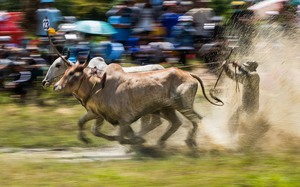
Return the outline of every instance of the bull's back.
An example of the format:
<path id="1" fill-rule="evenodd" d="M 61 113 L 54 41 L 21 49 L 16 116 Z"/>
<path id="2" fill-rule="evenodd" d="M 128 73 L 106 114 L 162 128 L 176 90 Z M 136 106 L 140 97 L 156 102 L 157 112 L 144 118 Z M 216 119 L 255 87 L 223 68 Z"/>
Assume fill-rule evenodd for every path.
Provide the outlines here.
<path id="1" fill-rule="evenodd" d="M 96 97 L 96 103 L 101 103 L 101 111 L 109 118 L 131 122 L 146 114 L 158 111 L 166 107 L 176 107 L 177 102 L 183 102 L 187 99 L 188 105 L 192 102 L 197 90 L 197 82 L 191 77 L 189 73 L 183 71 L 176 68 L 169 68 L 164 70 L 160 70 L 152 72 L 134 73 L 125 73 L 122 69 L 120 72 L 116 65 L 113 70 L 109 72 L 105 83 L 105 87 L 98 93 L 101 95 Z"/>
<path id="2" fill-rule="evenodd" d="M 118 82 L 120 83 L 116 86 L 112 86 L 111 88 L 107 89 L 116 98 L 121 98 L 116 100 L 121 106 L 128 105 L 130 100 L 130 106 L 133 106 L 133 108 L 142 108 L 141 106 L 146 108 L 150 108 L 154 105 L 158 107 L 162 107 L 172 105 L 175 98 L 189 97 L 193 97 L 197 90 L 197 83 L 195 79 L 191 77 L 189 73 L 175 68 L 169 68 L 162 70 L 158 70 L 154 72 L 132 73 L 123 73 L 121 77 L 118 77 L 114 80 L 110 81 L 115 83 Z"/>

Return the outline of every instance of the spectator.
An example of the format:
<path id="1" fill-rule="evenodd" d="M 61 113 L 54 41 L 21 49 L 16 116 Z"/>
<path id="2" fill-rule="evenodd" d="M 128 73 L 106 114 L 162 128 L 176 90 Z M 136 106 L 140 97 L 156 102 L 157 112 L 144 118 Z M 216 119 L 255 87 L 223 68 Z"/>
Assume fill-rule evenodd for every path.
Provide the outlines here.
<path id="1" fill-rule="evenodd" d="M 171 31 L 172 27 L 176 25 L 178 22 L 178 17 L 181 15 L 177 14 L 176 7 L 176 1 L 172 4 L 165 4 L 164 5 L 165 12 L 161 15 L 159 19 L 163 27 L 164 26 L 166 29 L 166 36 L 168 39 L 171 35 Z M 167 1 L 163 2 L 165 3 Z"/>
<path id="2" fill-rule="evenodd" d="M 139 18 L 137 23 L 134 29 L 135 32 L 140 33 L 138 32 L 143 32 L 150 33 L 153 29 L 153 25 L 155 21 L 154 14 L 154 10 L 149 2 L 145 3 L 142 9 L 141 9 Z"/>
<path id="3" fill-rule="evenodd" d="M 53 7 L 54 0 L 41 0 L 40 2 L 41 8 L 36 11 L 36 16 L 37 24 L 36 35 L 41 36 L 47 36 L 47 32 L 44 29 L 43 25 L 43 21 L 46 17 L 48 18 L 50 23 L 50 27 L 54 28 L 56 31 L 58 22 L 62 20 L 62 18 L 61 11 Z"/>
<path id="4" fill-rule="evenodd" d="M 193 24 L 193 17 L 191 16 L 180 16 L 178 20 L 179 21 L 171 30 L 171 37 L 173 41 L 174 46 L 177 47 L 193 47 L 194 43 L 194 37 L 196 33 L 196 30 Z"/>
<path id="5" fill-rule="evenodd" d="M 141 10 L 140 15 L 138 21 L 133 30 L 133 33 L 138 35 L 139 36 L 142 41 L 143 39 L 146 43 L 150 42 L 149 34 L 154 30 L 155 19 L 154 16 L 154 10 L 149 2 L 146 2 Z"/>
<path id="6" fill-rule="evenodd" d="M 108 11 L 105 15 L 109 15 L 108 20 L 109 23 L 116 28 L 117 32 L 116 34 L 112 35 L 112 39 L 113 41 L 122 43 L 125 46 L 128 39 L 132 33 L 132 29 L 137 20 L 139 12 L 139 8 L 134 6 L 135 2 L 136 1 L 130 0 L 125 0 L 123 5 L 117 7 L 113 7 L 113 9 Z"/>

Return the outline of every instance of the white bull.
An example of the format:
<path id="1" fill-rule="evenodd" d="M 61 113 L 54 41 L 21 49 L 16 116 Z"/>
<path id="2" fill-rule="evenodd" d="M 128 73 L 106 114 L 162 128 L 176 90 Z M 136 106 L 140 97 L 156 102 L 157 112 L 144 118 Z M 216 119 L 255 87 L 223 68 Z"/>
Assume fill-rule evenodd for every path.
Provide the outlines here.
<path id="1" fill-rule="evenodd" d="M 49 68 L 43 81 L 42 80 L 42 85 L 45 87 L 49 87 L 52 83 L 54 81 L 59 78 L 61 78 L 64 73 L 70 65 L 75 65 L 71 62 L 67 63 L 66 61 L 68 58 L 68 56 L 64 57 L 58 57 L 52 64 Z M 149 115 L 141 117 L 142 128 L 140 132 L 139 131 L 139 135 L 143 135 L 150 131 L 162 123 L 160 118 L 159 115 Z M 97 128 L 94 127 L 99 126 L 102 124 L 104 120 L 102 117 L 93 118 L 88 115 L 84 115 L 79 119 L 78 123 L 79 125 L 91 120 L 96 119 L 95 124 L 92 130 L 93 130 L 93 134 L 106 139 L 109 140 L 113 139 L 111 137 L 104 134 L 103 133 L 95 132 Z M 123 67 L 124 72 L 131 72 L 150 71 L 164 69 L 164 67 L 158 64 L 154 64 L 152 65 L 139 66 L 127 67 Z M 90 60 L 90 62 L 88 66 L 92 69 L 95 69 L 100 72 L 104 71 L 107 66 L 103 58 L 99 57 L 95 57 Z M 87 143 L 89 141 L 86 137 L 85 139 L 80 139 L 83 141 Z"/>

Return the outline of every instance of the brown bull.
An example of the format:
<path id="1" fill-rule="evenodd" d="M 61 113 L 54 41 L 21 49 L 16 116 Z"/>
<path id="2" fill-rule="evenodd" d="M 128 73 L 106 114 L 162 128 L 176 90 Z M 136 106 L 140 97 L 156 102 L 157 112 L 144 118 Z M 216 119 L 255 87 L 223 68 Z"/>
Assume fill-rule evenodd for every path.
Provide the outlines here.
<path id="1" fill-rule="evenodd" d="M 202 91 L 206 99 L 213 104 L 220 106 L 224 104 L 219 100 L 215 103 L 209 100 L 206 95 L 203 84 L 200 78 L 192 74 L 176 68 L 171 68 L 149 72 L 125 73 L 120 65 L 116 64 L 111 64 L 107 66 L 106 70 L 101 78 L 92 76 L 86 72 L 88 61 L 82 65 L 78 64 L 67 69 L 64 75 L 54 86 L 54 91 L 63 91 L 73 93 L 77 99 L 79 99 L 87 110 L 87 116 L 94 118 L 100 117 L 103 118 L 112 124 L 120 126 L 120 132 L 119 136 L 110 136 L 111 140 L 116 140 L 123 144 L 132 144 L 145 142 L 142 138 L 136 137 L 131 129 L 130 125 L 141 117 L 149 114 L 160 113 L 160 115 L 170 122 L 170 127 L 162 136 L 159 140 L 159 145 L 164 145 L 165 141 L 180 127 L 182 123 L 176 115 L 176 110 L 182 114 L 193 123 L 193 127 L 189 133 L 186 142 L 190 146 L 196 146 L 195 137 L 198 125 L 201 121 L 202 117 L 194 111 L 193 106 L 199 82 L 202 88 Z M 80 135 L 81 139 L 85 137 L 84 130 L 84 123 L 79 124 Z M 104 136 L 95 133 L 96 136 Z"/>

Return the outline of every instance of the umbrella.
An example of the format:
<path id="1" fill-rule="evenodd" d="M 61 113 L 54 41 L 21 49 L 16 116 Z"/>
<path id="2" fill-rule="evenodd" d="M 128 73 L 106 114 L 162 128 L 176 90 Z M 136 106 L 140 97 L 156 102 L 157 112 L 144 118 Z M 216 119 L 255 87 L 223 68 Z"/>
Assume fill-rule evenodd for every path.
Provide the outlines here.
<path id="1" fill-rule="evenodd" d="M 56 1 L 54 0 L 40 0 L 40 3 L 54 3 Z"/>
<path id="2" fill-rule="evenodd" d="M 111 35 L 117 33 L 117 32 L 113 26 L 108 23 L 103 21 L 89 20 L 82 20 L 84 21 L 79 21 L 75 22 L 75 26 L 74 30 L 81 32 L 90 34 L 103 35 Z"/>
<path id="3" fill-rule="evenodd" d="M 293 5 L 300 5 L 300 0 L 292 0 L 291 3 Z"/>

